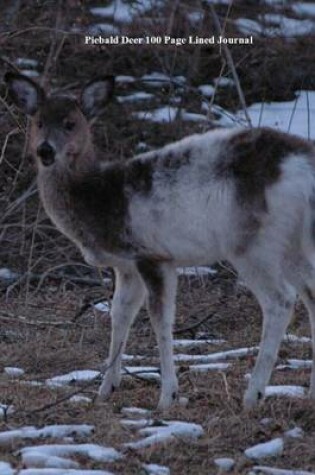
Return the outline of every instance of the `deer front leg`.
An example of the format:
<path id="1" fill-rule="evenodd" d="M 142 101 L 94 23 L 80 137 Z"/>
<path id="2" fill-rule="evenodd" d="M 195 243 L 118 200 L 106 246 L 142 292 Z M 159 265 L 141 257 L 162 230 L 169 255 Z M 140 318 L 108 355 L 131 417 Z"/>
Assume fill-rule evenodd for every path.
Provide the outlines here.
<path id="1" fill-rule="evenodd" d="M 138 264 L 138 268 L 147 288 L 148 294 L 148 309 L 152 325 L 156 335 L 160 355 L 161 377 L 161 392 L 158 407 L 159 410 L 167 410 L 176 399 L 178 390 L 178 383 L 176 375 L 173 357 L 173 340 L 172 331 L 175 313 L 175 303 L 177 283 L 177 279 L 176 268 L 167 264 L 158 264 L 151 261 L 142 261 Z"/>
<path id="2" fill-rule="evenodd" d="M 119 269 L 115 268 L 115 289 L 111 312 L 111 320 L 112 330 L 109 356 L 106 365 L 107 369 L 99 391 L 99 398 L 102 399 L 109 397 L 113 390 L 119 387 L 121 379 L 121 360 L 126 344 L 130 327 L 144 300 L 145 294 L 145 287 L 136 269 L 127 267 L 126 269 Z"/>

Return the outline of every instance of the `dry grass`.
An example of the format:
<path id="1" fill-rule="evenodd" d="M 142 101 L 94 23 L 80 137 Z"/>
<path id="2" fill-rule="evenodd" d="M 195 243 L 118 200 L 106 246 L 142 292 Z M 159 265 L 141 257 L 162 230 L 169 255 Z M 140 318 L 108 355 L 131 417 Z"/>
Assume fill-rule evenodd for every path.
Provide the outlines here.
<path id="1" fill-rule="evenodd" d="M 6 366 L 20 366 L 26 370 L 25 379 L 43 381 L 49 377 L 76 369 L 98 369 L 108 351 L 110 326 L 109 318 L 85 305 L 102 297 L 111 298 L 112 286 L 100 287 L 98 273 L 85 265 L 76 249 L 55 230 L 39 206 L 34 180 L 33 162 L 26 152 L 24 119 L 8 105 L 4 87 L 0 85 L 0 217 L 0 268 L 5 266 L 19 273 L 18 282 L 0 282 L 0 372 Z M 128 454 L 127 460 L 110 466 L 114 473 L 140 474 L 142 462 L 154 462 L 168 465 L 173 475 L 217 473 L 212 458 L 219 456 L 233 456 L 238 462 L 233 474 L 246 474 L 252 464 L 243 457 L 243 450 L 248 446 L 277 436 L 297 424 L 305 430 L 305 437 L 286 444 L 284 455 L 271 462 L 278 467 L 297 468 L 315 471 L 314 446 L 315 409 L 313 402 L 284 399 L 268 400 L 249 415 L 241 410 L 241 400 L 245 385 L 244 374 L 252 368 L 254 360 L 250 357 L 234 363 L 227 374 L 191 375 L 184 366 L 180 371 L 180 391 L 190 399 L 187 408 L 176 407 L 162 417 L 169 419 L 177 418 L 202 424 L 206 434 L 196 442 L 182 442 Z M 18 57 L 30 57 L 39 60 L 41 72 L 50 69 L 52 85 L 77 90 L 80 83 L 101 72 L 139 76 L 152 71 L 161 71 L 188 77 L 188 86 L 182 94 L 182 105 L 195 112 L 200 112 L 201 98 L 195 87 L 221 75 L 230 75 L 219 47 L 142 47 L 85 47 L 81 35 L 65 34 L 72 25 L 87 25 L 91 20 L 87 8 L 95 2 L 66 1 L 62 28 L 55 50 L 51 52 L 51 35 L 57 23 L 53 2 L 23 2 L 9 34 L 0 32 L 1 53 L 5 58 L 4 69 Z M 81 405 L 57 401 L 75 388 L 59 390 L 25 385 L 0 374 L 1 403 L 13 404 L 16 412 L 0 425 L 1 429 L 32 424 L 39 426 L 51 423 L 90 423 L 96 425 L 92 441 L 117 447 L 137 436 L 120 425 L 121 407 L 135 405 L 152 409 L 158 400 L 157 385 L 135 379 L 125 380 L 109 403 Z M 238 286 L 233 272 L 224 266 L 215 277 L 199 279 L 181 277 L 176 331 L 209 317 L 200 327 L 178 335 L 191 338 L 199 331 L 227 340 L 226 348 L 255 345 L 259 341 L 261 318 L 257 303 L 243 287 Z M 248 104 L 256 100 L 291 99 L 296 89 L 314 87 L 315 58 L 312 38 L 304 38 L 290 44 L 276 38 L 271 40 L 257 40 L 252 48 L 233 47 L 231 51 Z M 180 121 L 167 125 L 140 123 L 132 119 L 131 112 L 142 107 L 114 102 L 95 126 L 96 137 L 106 160 L 127 158 L 134 153 L 139 142 L 144 141 L 151 147 L 156 147 L 205 127 Z M 191 30 L 184 13 L 200 8 L 199 2 L 185 1 L 174 12 L 174 2 L 169 2 L 163 11 L 157 12 L 154 22 L 142 18 L 129 27 L 129 33 L 139 34 L 145 28 L 154 35 L 169 31 L 175 36 L 187 36 Z M 147 356 L 147 362 L 157 361 L 155 341 L 144 310 L 133 328 L 127 352 Z M 246 16 L 254 19 L 267 8 L 244 0 L 235 1 L 226 22 L 228 32 L 235 33 L 231 19 L 238 16 Z M 276 384 L 300 384 L 308 386 L 309 370 L 274 372 L 272 382 Z M 279 360 L 283 362 L 287 357 L 311 358 L 310 346 L 282 344 Z M 216 102 L 233 110 L 239 107 L 239 96 L 232 88 L 217 92 Z M 304 308 L 299 303 L 291 329 L 297 334 L 309 335 Z M 167 87 L 158 91 L 149 108 L 168 103 L 179 91 L 174 87 Z M 212 19 L 207 15 L 196 33 L 200 36 L 210 36 L 213 30 Z M 14 454 L 19 444 L 0 452 L 0 459 L 16 462 Z M 118 94 L 147 89 L 138 81 L 131 86 L 119 86 Z M 83 394 L 94 396 L 97 390 L 96 383 L 84 389 Z M 220 6 L 217 11 L 223 23 L 227 9 Z M 265 417 L 272 417 L 272 423 L 266 426 L 259 422 Z M 48 55 L 55 57 L 55 64 L 46 65 Z M 87 460 L 80 460 L 82 465 L 98 467 Z M 82 309 L 86 309 L 74 324 L 72 320 Z M 53 406 L 44 410 L 37 410 L 49 404 Z"/>
<path id="2" fill-rule="evenodd" d="M 240 406 L 245 384 L 244 374 L 252 369 L 254 361 L 252 356 L 233 363 L 226 376 L 220 373 L 194 376 L 184 365 L 179 369 L 180 393 L 190 399 L 187 408 L 177 406 L 165 414 L 162 418 L 183 420 L 202 424 L 206 434 L 196 442 L 180 442 L 164 447 L 149 448 L 138 453 L 129 453 L 126 461 L 110 465 L 114 472 L 128 475 L 139 473 L 141 463 L 149 461 L 169 465 L 173 474 L 216 473 L 212 460 L 219 456 L 232 456 L 238 462 L 234 474 L 245 474 L 252 464 L 243 457 L 243 450 L 251 445 L 282 435 L 284 431 L 297 425 L 307 433 L 303 439 L 287 443 L 284 455 L 272 461 L 275 466 L 313 470 L 315 466 L 311 448 L 315 441 L 314 424 L 315 416 L 314 403 L 288 399 L 268 400 L 250 414 L 245 414 Z M 91 298 L 101 293 L 87 288 L 64 291 L 61 286 L 54 290 L 48 290 L 44 300 L 42 296 L 31 299 L 32 305 L 26 308 L 10 306 L 10 312 L 33 322 L 37 314 L 46 325 L 29 325 L 13 320 L 3 322 L 2 333 L 0 370 L 6 366 L 20 366 L 26 370 L 25 380 L 42 380 L 76 369 L 98 369 L 109 347 L 109 317 L 90 308 L 73 327 L 50 328 L 50 321 L 69 322 L 77 310 L 76 302 L 79 294 L 92 292 Z M 64 396 L 80 389 L 80 386 L 56 389 L 29 386 L 2 375 L 0 379 L 1 402 L 14 405 L 16 412 L 1 424 L 1 429 L 26 425 L 40 426 L 53 423 L 90 423 L 96 426 L 92 441 L 121 449 L 121 444 L 138 438 L 137 434 L 121 426 L 118 421 L 123 417 L 120 411 L 123 406 L 137 406 L 153 409 L 157 401 L 159 388 L 154 384 L 133 379 L 124 379 L 121 387 L 107 403 L 75 404 L 68 401 L 58 402 Z M 217 276 L 206 278 L 181 278 L 180 285 L 177 330 L 194 323 L 208 314 L 214 316 L 197 329 L 211 336 L 228 340 L 220 349 L 257 344 L 260 331 L 260 314 L 257 304 L 246 290 L 238 285 L 232 273 L 220 268 Z M 158 363 L 155 342 L 145 311 L 133 326 L 127 353 L 145 355 L 147 364 Z M 299 384 L 308 386 L 309 370 L 274 371 L 272 384 Z M 278 362 L 284 362 L 287 357 L 310 358 L 310 346 L 283 342 Z M 309 331 L 304 309 L 298 304 L 296 311 L 297 316 L 290 329 L 299 335 L 307 335 Z M 14 452 L 22 443 L 16 443 L 7 451 L 2 452 L 0 457 L 11 461 L 15 460 Z M 98 383 L 94 383 L 80 392 L 92 398 L 96 394 Z M 266 417 L 273 418 L 269 426 L 259 422 Z M 208 346 L 204 351 L 216 351 L 217 347 Z M 53 405 L 41 411 L 37 410 L 49 404 Z M 8 309 L 1 306 L 0 315 Z M 87 466 L 98 466 L 87 460 Z M 161 418 L 161 414 L 155 412 L 154 417 Z M 186 332 L 183 337 L 194 336 Z"/>

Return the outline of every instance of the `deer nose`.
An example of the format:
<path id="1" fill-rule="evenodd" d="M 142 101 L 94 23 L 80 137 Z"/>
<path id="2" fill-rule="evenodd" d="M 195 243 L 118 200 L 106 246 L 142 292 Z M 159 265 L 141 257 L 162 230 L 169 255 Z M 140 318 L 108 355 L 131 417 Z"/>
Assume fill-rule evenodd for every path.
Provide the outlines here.
<path id="1" fill-rule="evenodd" d="M 44 141 L 37 149 L 37 153 L 41 160 L 44 166 L 48 166 L 54 163 L 55 159 L 55 151 L 53 147 L 46 141 Z"/>

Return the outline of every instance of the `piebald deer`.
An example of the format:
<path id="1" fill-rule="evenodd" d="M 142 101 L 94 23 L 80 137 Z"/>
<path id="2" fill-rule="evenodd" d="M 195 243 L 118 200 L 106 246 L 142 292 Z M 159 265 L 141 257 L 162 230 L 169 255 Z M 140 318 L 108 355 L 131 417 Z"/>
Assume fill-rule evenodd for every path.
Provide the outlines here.
<path id="1" fill-rule="evenodd" d="M 162 385 L 158 408 L 166 410 L 176 398 L 178 389 L 172 349 L 172 328 L 174 320 L 177 277 L 176 266 L 209 264 L 224 259 L 232 263 L 257 298 L 263 311 L 263 329 L 258 358 L 244 398 L 244 406 L 251 409 L 263 395 L 276 360 L 280 343 L 289 322 L 297 294 L 301 296 L 309 311 L 313 343 L 313 364 L 309 396 L 315 398 L 315 151 L 311 142 L 267 128 L 246 129 L 240 128 L 215 130 L 204 134 L 193 135 L 154 151 L 139 155 L 126 162 L 105 163 L 98 160 L 92 140 L 89 120 L 97 115 L 113 92 L 114 81 L 111 77 L 98 78 L 83 87 L 80 100 L 59 94 L 47 95 L 41 87 L 25 76 L 9 73 L 5 78 L 14 103 L 31 118 L 31 147 L 37 163 L 39 192 L 46 211 L 59 230 L 76 244 L 89 264 L 99 266 L 113 266 L 117 278 L 111 313 L 112 333 L 107 371 L 99 391 L 100 397 L 105 399 L 121 382 L 121 356 L 124 350 L 130 325 L 146 298 L 160 353 Z"/>

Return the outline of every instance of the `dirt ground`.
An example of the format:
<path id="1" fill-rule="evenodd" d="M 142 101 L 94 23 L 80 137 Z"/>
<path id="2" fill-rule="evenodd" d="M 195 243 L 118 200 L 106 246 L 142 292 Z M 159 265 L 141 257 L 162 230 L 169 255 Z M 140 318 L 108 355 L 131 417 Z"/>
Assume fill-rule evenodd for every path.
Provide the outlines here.
<path id="1" fill-rule="evenodd" d="M 39 381 L 77 369 L 99 369 L 108 352 L 110 331 L 109 315 L 95 309 L 92 304 L 103 299 L 110 300 L 113 290 L 111 270 L 98 271 L 86 265 L 76 249 L 52 225 L 41 207 L 34 182 L 35 170 L 25 144 L 28 124 L 10 104 L 6 96 L 5 85 L 0 83 L 0 268 L 8 268 L 18 275 L 9 280 L 0 279 L 0 403 L 14 406 L 15 412 L 0 421 L 0 430 L 28 425 L 40 426 L 56 423 L 91 423 L 96 427 L 91 441 L 121 449 L 121 444 L 138 438 L 137 434 L 120 424 L 122 406 L 136 406 L 154 409 L 160 389 L 156 383 L 125 377 L 121 387 L 107 403 L 72 404 L 67 397 L 76 390 L 92 398 L 96 395 L 99 382 L 84 387 L 76 386 L 59 389 L 27 385 L 23 381 Z M 282 435 L 288 429 L 298 426 L 305 432 L 304 438 L 287 441 L 283 454 L 265 463 L 276 467 L 315 471 L 315 402 L 288 398 L 269 398 L 249 414 L 242 410 L 241 402 L 246 385 L 244 375 L 252 369 L 255 360 L 252 355 L 232 362 L 227 372 L 192 374 L 183 364 L 179 369 L 180 395 L 189 398 L 187 407 L 177 406 L 163 415 L 163 419 L 177 419 L 201 424 L 205 434 L 196 441 L 180 441 L 136 452 L 129 451 L 125 460 L 105 466 L 109 471 L 126 475 L 143 474 L 142 463 L 158 463 L 168 466 L 174 475 L 206 475 L 219 473 L 212 460 L 221 456 L 233 457 L 237 462 L 232 474 L 247 474 L 254 463 L 245 458 L 243 452 L 247 447 Z M 84 29 L 93 21 L 88 8 L 96 3 L 90 1 L 70 0 L 66 2 L 38 1 L 21 1 L 19 10 L 0 31 L 0 74 L 16 68 L 16 58 L 26 57 L 38 60 L 41 73 L 46 72 L 53 87 L 77 92 L 80 84 L 101 73 L 138 76 L 157 70 L 187 77 L 189 87 L 180 92 L 183 103 L 191 111 L 200 112 L 201 98 L 196 87 L 220 75 L 231 75 L 219 47 L 151 48 L 85 46 L 81 34 L 73 32 L 75 27 Z M 259 344 L 262 317 L 257 302 L 238 280 L 233 269 L 226 263 L 218 263 L 215 276 L 180 276 L 175 336 L 179 338 L 223 338 L 227 343 L 203 348 L 204 353 Z M 278 38 L 257 39 L 251 48 L 236 46 L 231 49 L 248 105 L 257 100 L 290 100 L 298 89 L 315 89 L 315 51 L 312 37 L 303 37 L 291 42 Z M 156 124 L 134 120 L 131 113 L 142 106 L 123 104 L 114 99 L 95 126 L 96 141 L 104 153 L 104 160 L 127 159 L 136 152 L 139 141 L 156 147 L 196 131 L 204 130 L 206 125 L 178 120 L 170 124 Z M 190 31 L 183 12 L 193 10 L 195 2 L 187 0 L 174 9 L 175 2 L 167 1 L 159 22 L 150 22 L 145 18 L 137 18 L 128 28 L 128 33 L 135 33 L 145 26 L 152 34 L 167 31 L 184 36 Z M 142 310 L 132 329 L 126 353 L 145 356 L 141 364 L 158 364 L 156 345 L 146 311 Z M 271 384 L 294 384 L 309 387 L 310 369 L 274 371 Z M 254 19 L 267 9 L 263 2 L 235 1 L 228 19 L 245 16 Z M 311 344 L 283 342 L 277 364 L 285 363 L 288 358 L 311 358 Z M 304 306 L 298 302 L 289 331 L 299 336 L 311 336 Z M 232 112 L 241 106 L 235 90 L 222 90 L 214 101 Z M 160 89 L 149 107 L 165 104 L 179 92 L 173 86 Z M 8 366 L 19 366 L 27 372 L 21 381 L 13 380 L 1 371 Z M 20 447 L 18 442 L 9 449 L 0 449 L 0 459 L 19 464 L 14 452 Z M 146 89 L 141 83 L 118 85 L 117 95 Z M 214 28 L 208 15 L 197 33 L 204 36 Z M 101 464 L 80 457 L 81 467 L 104 468 Z M 217 6 L 220 19 L 226 16 L 226 7 Z M 234 34 L 232 21 L 227 21 L 229 34 Z M 272 418 L 268 425 L 260 422 L 265 418 Z M 156 412 L 153 417 L 160 420 L 162 415 Z M 106 283 L 102 283 L 101 277 L 107 277 Z"/>

